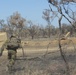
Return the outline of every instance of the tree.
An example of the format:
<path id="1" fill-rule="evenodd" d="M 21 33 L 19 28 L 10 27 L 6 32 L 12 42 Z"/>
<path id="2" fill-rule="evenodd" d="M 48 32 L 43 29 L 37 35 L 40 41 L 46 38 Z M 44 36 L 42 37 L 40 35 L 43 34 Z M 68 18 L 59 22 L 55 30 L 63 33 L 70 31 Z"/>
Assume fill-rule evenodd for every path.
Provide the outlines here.
<path id="1" fill-rule="evenodd" d="M 32 21 L 30 21 L 28 22 L 30 26 L 29 29 L 29 33 L 32 38 L 33 40 L 35 36 L 36 35 L 38 30 L 37 31 L 38 27 L 38 26 L 32 23 Z"/>
<path id="2" fill-rule="evenodd" d="M 58 22 L 60 31 L 59 38 L 59 46 L 61 55 L 65 63 L 67 71 L 66 70 L 67 74 L 68 75 L 70 75 L 70 72 L 68 62 L 64 54 L 62 49 L 61 42 L 60 38 L 61 38 L 62 31 L 61 24 L 62 26 L 61 22 L 63 17 L 68 20 L 68 22 L 72 25 L 75 30 L 76 30 L 76 27 L 74 23 L 76 22 L 75 17 L 76 19 L 75 14 L 76 10 L 75 12 L 72 8 L 71 10 L 71 7 L 69 7 L 74 5 L 75 7 L 76 3 L 76 0 L 48 0 L 49 4 L 50 10 L 53 14 L 54 17 L 54 14 L 57 18 L 58 16 Z M 55 9 L 52 8 L 55 7 Z"/>
<path id="3" fill-rule="evenodd" d="M 5 31 L 6 32 L 8 28 L 7 25 L 6 25 L 4 20 L 2 20 L 4 19 L 0 20 L 0 31 Z"/>
<path id="4" fill-rule="evenodd" d="M 43 38 L 47 37 L 47 32 L 46 27 L 43 27 L 43 25 L 40 29 L 41 37 Z"/>
<path id="5" fill-rule="evenodd" d="M 4 25 L 4 20 L 0 20 L 0 27 L 1 31 Z"/>
<path id="6" fill-rule="evenodd" d="M 50 24 L 50 10 L 45 9 L 47 10 L 43 11 L 43 20 L 44 18 L 47 22 L 48 26 L 48 35 L 50 39 L 51 30 L 50 29 L 51 22 Z"/>
<path id="7" fill-rule="evenodd" d="M 61 15 L 61 20 L 63 17 L 68 20 L 68 22 L 72 25 L 75 30 L 76 28 L 76 26 L 72 23 L 75 23 L 76 21 L 76 16 L 75 15 L 76 11 L 75 11 L 70 7 L 75 6 L 76 2 L 76 0 L 48 0 L 49 4 L 50 2 L 49 8 L 50 6 L 50 11 L 54 14 L 52 15 L 57 15 L 55 16 L 59 18 L 58 14 L 59 15 Z M 59 27 L 61 31 L 61 26 L 59 26 Z M 54 6 L 56 9 L 53 9 Z"/>
<path id="8" fill-rule="evenodd" d="M 21 16 L 18 12 L 14 12 L 16 13 L 12 13 L 14 14 L 12 15 L 7 19 L 7 23 L 9 28 L 9 32 L 12 33 L 13 32 L 14 33 L 19 37 L 21 34 L 21 32 L 25 24 L 26 21 L 27 20 L 22 17 Z"/>

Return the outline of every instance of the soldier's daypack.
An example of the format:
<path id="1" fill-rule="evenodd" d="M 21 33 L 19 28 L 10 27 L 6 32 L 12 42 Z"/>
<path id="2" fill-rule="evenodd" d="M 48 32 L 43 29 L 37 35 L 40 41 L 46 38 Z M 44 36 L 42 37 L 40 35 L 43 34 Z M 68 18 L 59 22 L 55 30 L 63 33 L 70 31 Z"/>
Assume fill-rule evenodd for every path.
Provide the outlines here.
<path id="1" fill-rule="evenodd" d="M 8 50 L 9 48 L 12 49 L 17 49 L 19 46 L 18 39 L 14 37 L 13 37 L 8 41 L 7 46 Z"/>

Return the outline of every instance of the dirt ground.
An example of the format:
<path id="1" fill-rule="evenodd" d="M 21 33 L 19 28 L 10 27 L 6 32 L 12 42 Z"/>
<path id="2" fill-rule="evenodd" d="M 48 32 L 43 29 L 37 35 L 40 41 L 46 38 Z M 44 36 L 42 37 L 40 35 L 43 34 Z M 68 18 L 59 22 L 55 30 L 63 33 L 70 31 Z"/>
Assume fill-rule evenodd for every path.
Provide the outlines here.
<path id="1" fill-rule="evenodd" d="M 25 56 L 23 58 L 23 54 L 21 49 L 18 49 L 17 52 L 17 58 L 14 66 L 13 67 L 12 73 L 9 74 L 7 70 L 7 62 L 8 64 L 7 55 L 7 50 L 4 51 L 3 54 L 0 58 L 0 75 L 67 75 L 67 72 L 65 64 L 61 56 L 58 45 L 58 41 L 57 39 L 55 40 L 27 40 L 23 41 L 23 45 L 24 51 Z M 70 71 L 70 75 L 76 75 L 76 51 L 75 47 L 76 43 L 76 38 L 69 38 L 71 39 L 63 40 L 61 41 L 63 52 L 65 55 L 68 62 L 68 64 L 70 69 L 69 73 Z"/>

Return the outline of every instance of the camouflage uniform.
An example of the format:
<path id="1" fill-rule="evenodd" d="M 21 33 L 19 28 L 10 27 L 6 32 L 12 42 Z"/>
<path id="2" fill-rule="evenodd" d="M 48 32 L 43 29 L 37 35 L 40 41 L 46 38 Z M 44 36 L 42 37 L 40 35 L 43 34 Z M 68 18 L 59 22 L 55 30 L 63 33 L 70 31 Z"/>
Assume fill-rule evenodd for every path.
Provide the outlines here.
<path id="1" fill-rule="evenodd" d="M 9 62 L 8 66 L 12 66 L 11 67 L 14 65 L 16 57 L 17 49 L 13 48 L 12 50 L 12 48 L 8 48 L 7 45 L 9 40 L 7 40 L 3 45 L 1 48 L 0 53 L 1 56 L 5 47 L 8 51 L 8 58 Z M 21 47 L 21 41 L 20 40 L 18 41 L 19 47 Z M 10 36 L 13 37 L 15 36 Z"/>

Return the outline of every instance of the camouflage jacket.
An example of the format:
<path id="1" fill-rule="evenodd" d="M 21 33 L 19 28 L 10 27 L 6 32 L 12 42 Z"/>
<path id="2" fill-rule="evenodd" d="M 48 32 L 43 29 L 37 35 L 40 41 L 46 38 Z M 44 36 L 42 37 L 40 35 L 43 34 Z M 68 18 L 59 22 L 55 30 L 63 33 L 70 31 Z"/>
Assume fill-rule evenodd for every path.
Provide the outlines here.
<path id="1" fill-rule="evenodd" d="M 5 49 L 9 50 L 7 49 L 7 45 L 9 41 L 10 40 L 6 40 L 6 41 L 2 46 L 0 49 L 0 52 L 1 56 L 4 50 Z M 18 40 L 19 48 L 21 48 L 22 47 L 21 42 L 20 38 L 19 40 L 18 38 L 19 42 Z"/>

